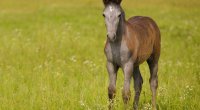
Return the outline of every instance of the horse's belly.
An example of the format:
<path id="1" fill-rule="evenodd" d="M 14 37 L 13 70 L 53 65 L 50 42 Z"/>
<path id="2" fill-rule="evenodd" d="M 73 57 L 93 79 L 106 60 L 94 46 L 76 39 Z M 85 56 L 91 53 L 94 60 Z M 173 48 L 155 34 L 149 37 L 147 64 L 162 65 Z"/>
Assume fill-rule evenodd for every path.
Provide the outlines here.
<path id="1" fill-rule="evenodd" d="M 148 59 L 151 55 L 149 54 L 145 54 L 147 55 L 142 55 L 138 56 L 136 60 L 135 65 L 138 65 L 142 63 Z"/>
<path id="2" fill-rule="evenodd" d="M 148 59 L 151 55 L 153 50 L 153 48 L 149 48 L 147 49 L 148 48 L 144 49 L 146 51 L 142 51 L 142 49 L 139 51 L 137 56 L 136 63 L 134 64 L 138 65 L 142 63 Z"/>

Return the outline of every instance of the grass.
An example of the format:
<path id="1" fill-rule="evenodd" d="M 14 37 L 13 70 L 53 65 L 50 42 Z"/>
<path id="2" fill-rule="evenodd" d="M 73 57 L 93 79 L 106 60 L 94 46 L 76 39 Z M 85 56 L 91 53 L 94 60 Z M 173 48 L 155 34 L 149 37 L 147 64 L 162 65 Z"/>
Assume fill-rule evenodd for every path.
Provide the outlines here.
<path id="1" fill-rule="evenodd" d="M 0 3 L 0 110 L 35 110 L 39 109 L 46 110 L 55 110 L 59 109 L 66 110 L 102 110 L 107 109 L 108 102 L 107 99 L 107 93 L 108 77 L 105 65 L 106 60 L 103 51 L 105 40 L 105 28 L 102 15 L 103 5 L 101 1 L 95 0 L 59 0 L 55 1 L 51 0 L 45 0 L 41 1 L 37 0 L 1 0 Z M 134 15 L 139 15 L 150 16 L 156 21 L 160 28 L 162 36 L 162 51 L 159 66 L 159 85 L 157 99 L 157 105 L 160 110 L 195 110 L 200 109 L 200 46 L 200 13 L 200 1 L 196 0 L 170 0 L 166 1 L 158 0 L 123 0 L 122 6 L 124 7 L 127 18 Z M 149 71 L 145 62 L 140 67 L 144 81 L 143 88 L 141 95 L 139 108 L 143 110 L 151 109 L 150 104 L 151 94 L 148 81 L 149 77 Z M 115 104 L 116 110 L 123 109 L 123 103 L 121 95 L 121 91 L 123 84 L 123 75 L 121 69 L 118 74 L 117 87 L 117 94 Z M 133 87 L 131 89 L 133 97 Z M 129 106 L 132 107 L 132 101 Z"/>

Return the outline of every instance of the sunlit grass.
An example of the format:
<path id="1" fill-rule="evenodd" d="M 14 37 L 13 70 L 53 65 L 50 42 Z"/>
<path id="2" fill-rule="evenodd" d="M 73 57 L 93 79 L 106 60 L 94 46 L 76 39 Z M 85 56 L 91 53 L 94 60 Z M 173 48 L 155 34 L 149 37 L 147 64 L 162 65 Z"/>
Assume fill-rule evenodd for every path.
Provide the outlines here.
<path id="1" fill-rule="evenodd" d="M 103 51 L 105 40 L 105 28 L 102 15 L 103 5 L 101 1 L 95 0 L 75 0 L 77 1 L 61 0 L 56 1 L 50 0 L 39 1 L 29 0 L 1 0 L 0 3 L 0 109 L 4 110 L 13 109 L 19 110 L 40 109 L 55 110 L 53 109 L 82 110 L 96 110 L 107 109 L 107 93 L 108 77 L 105 65 L 106 60 Z M 157 106 L 162 110 L 196 110 L 200 108 L 199 104 L 200 100 L 200 57 L 200 25 L 199 21 L 200 17 L 200 2 L 196 0 L 185 1 L 177 0 L 175 1 L 171 0 L 163 2 L 162 0 L 124 0 L 122 4 L 125 10 L 127 18 L 133 15 L 142 15 L 152 17 L 158 24 L 160 28 L 162 36 L 162 51 L 159 66 L 159 84 L 157 100 Z M 141 92 L 140 109 L 145 110 L 150 109 L 150 104 L 151 94 L 149 84 L 149 72 L 146 62 L 140 67 L 144 81 L 142 93 Z M 123 103 L 121 95 L 121 91 L 123 84 L 123 74 L 120 69 L 118 76 L 117 85 L 117 94 L 115 104 L 115 108 L 120 110 L 123 109 Z M 132 97 L 134 92 L 132 87 Z M 132 101 L 129 106 L 132 107 Z"/>

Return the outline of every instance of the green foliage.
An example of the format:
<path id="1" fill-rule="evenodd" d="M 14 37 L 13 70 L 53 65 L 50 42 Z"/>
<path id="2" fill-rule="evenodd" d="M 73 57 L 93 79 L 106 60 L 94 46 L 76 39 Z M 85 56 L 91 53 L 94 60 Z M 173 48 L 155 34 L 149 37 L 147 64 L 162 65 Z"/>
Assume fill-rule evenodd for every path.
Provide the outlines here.
<path id="1" fill-rule="evenodd" d="M 105 30 L 104 21 L 102 15 L 103 5 L 101 1 L 97 0 L 41 0 L 1 0 L 0 3 L 0 109 L 5 110 L 31 110 L 40 109 L 55 110 L 59 109 L 64 110 L 102 110 L 107 109 L 108 102 L 107 99 L 107 93 L 108 77 L 105 65 L 106 60 L 103 52 L 105 40 Z M 150 16 L 157 22 L 160 28 L 162 36 L 162 51 L 159 66 L 159 85 L 157 99 L 157 105 L 160 110 L 195 110 L 200 109 L 200 25 L 200 2 L 197 0 L 170 0 L 166 1 L 158 0 L 123 0 L 122 5 L 125 10 L 127 18 L 134 15 Z M 151 108 L 150 104 L 151 97 L 151 93 L 149 85 L 149 72 L 146 62 L 140 67 L 144 81 L 140 102 L 140 109 L 147 110 Z M 123 103 L 121 95 L 121 91 L 123 84 L 123 74 L 120 69 L 118 74 L 117 87 L 117 95 L 115 101 L 115 109 L 123 109 Z M 133 87 L 131 88 L 132 96 L 134 95 Z M 129 106 L 132 107 L 132 101 Z"/>

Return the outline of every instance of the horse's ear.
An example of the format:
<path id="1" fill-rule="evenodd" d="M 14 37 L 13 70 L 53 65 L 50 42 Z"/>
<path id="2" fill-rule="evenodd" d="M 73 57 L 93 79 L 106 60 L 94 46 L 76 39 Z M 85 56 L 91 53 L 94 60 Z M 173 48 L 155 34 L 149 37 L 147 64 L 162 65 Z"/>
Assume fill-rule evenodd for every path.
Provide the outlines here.
<path id="1" fill-rule="evenodd" d="M 112 0 L 103 0 L 104 5 L 106 5 Z"/>
<path id="2" fill-rule="evenodd" d="M 122 0 L 112 0 L 114 1 L 118 4 L 120 5 Z"/>
<path id="3" fill-rule="evenodd" d="M 119 6 L 122 0 L 103 0 L 104 5 L 106 5 L 111 2 L 114 3 L 118 4 Z"/>

